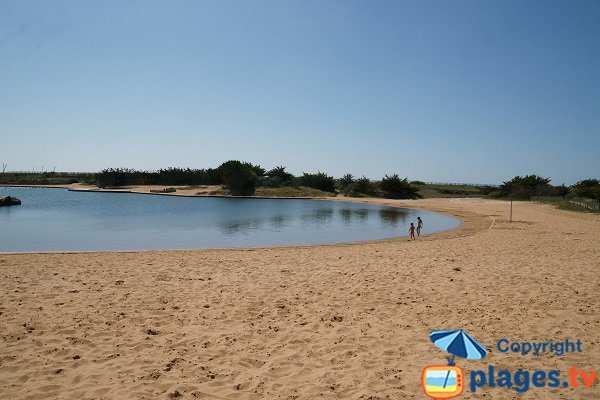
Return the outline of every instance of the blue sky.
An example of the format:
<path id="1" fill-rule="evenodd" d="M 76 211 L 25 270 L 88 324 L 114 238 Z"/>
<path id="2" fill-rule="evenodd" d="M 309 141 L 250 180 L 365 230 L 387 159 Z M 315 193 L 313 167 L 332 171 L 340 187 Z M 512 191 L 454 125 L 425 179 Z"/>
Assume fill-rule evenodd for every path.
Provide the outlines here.
<path id="1" fill-rule="evenodd" d="M 337 177 L 347 173 L 379 179 L 386 172 L 427 181 L 499 183 L 516 175 L 535 173 L 552 178 L 553 184 L 570 183 L 600 174 L 600 1 L 216 1 L 27 1 L 0 0 L 0 160 L 11 170 L 52 169 L 71 171 L 96 171 L 108 166 L 153 169 L 171 166 L 211 168 L 229 159 L 242 159 L 270 167 L 284 164 L 293 173 L 325 171 Z"/>

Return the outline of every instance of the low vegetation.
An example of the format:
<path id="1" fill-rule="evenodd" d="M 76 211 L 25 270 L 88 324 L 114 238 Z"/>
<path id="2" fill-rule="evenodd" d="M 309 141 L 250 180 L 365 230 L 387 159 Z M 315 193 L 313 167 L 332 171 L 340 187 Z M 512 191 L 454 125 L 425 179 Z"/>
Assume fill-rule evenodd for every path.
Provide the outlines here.
<path id="1" fill-rule="evenodd" d="M 351 174 L 347 174 L 338 180 L 338 186 L 342 194 L 352 197 L 374 197 L 378 195 L 378 187 L 375 182 L 364 176 L 355 180 Z"/>
<path id="2" fill-rule="evenodd" d="M 256 190 L 255 195 L 261 197 L 333 197 L 336 195 L 333 193 L 324 191 L 312 188 L 300 186 L 299 187 L 287 186 L 283 186 L 275 188 L 269 187 L 258 187 Z"/>
<path id="3" fill-rule="evenodd" d="M 571 186 L 552 186 L 550 178 L 534 175 L 516 176 L 498 186 L 443 183 L 428 183 L 417 180 L 410 181 L 395 174 L 385 175 L 379 180 L 373 180 L 365 176 L 358 178 L 348 173 L 337 179 L 325 172 L 305 173 L 298 177 L 287 171 L 285 166 L 276 166 L 268 170 L 257 164 L 235 160 L 229 160 L 214 168 L 201 169 L 179 168 L 169 168 L 152 171 L 145 171 L 126 168 L 108 168 L 96 173 L 74 173 L 60 172 L 26 173 L 10 172 L 0 173 L 0 185 L 66 185 L 76 183 L 95 185 L 102 188 L 117 188 L 127 186 L 146 185 L 183 186 L 190 188 L 214 186 L 214 190 L 201 192 L 202 194 L 277 197 L 327 197 L 340 195 L 352 197 L 380 197 L 398 199 L 407 199 L 439 197 L 474 197 L 546 201 L 563 208 L 596 211 L 600 208 L 600 180 L 591 178 L 582 180 Z"/>
<path id="4" fill-rule="evenodd" d="M 257 172 L 263 174 L 265 170 L 260 167 L 256 168 L 251 164 L 242 162 L 235 160 L 231 160 L 222 164 L 216 169 L 219 182 L 226 186 L 232 195 L 241 196 L 249 196 L 254 194 L 258 180 Z"/>
<path id="5" fill-rule="evenodd" d="M 519 176 L 514 177 L 512 180 L 504 182 L 500 185 L 498 193 L 496 193 L 496 197 L 502 197 L 516 199 L 529 199 L 533 196 L 566 196 L 569 191 L 565 186 L 555 187 L 549 184 L 551 178 L 546 178 L 536 175 L 528 175 L 523 177 Z"/>
<path id="6" fill-rule="evenodd" d="M 572 194 L 578 197 L 592 199 L 596 200 L 600 202 L 600 179 L 587 179 L 578 182 L 571 187 Z"/>
<path id="7" fill-rule="evenodd" d="M 315 174 L 304 173 L 300 178 L 301 185 L 308 187 L 317 189 L 323 191 L 333 193 L 336 191 L 335 186 L 335 179 L 325 173 L 319 171 Z"/>
<path id="8" fill-rule="evenodd" d="M 41 172 L 37 173 L 33 172 L 6 172 L 4 173 L 0 173 L 0 184 L 9 185 L 11 184 L 16 185 L 67 185 L 76 183 L 89 184 L 94 184 L 96 180 L 96 174 L 92 173 L 57 172 Z"/>
<path id="9" fill-rule="evenodd" d="M 396 174 L 390 175 L 392 176 L 385 175 L 380 183 L 380 188 L 383 193 L 383 197 L 397 199 L 412 199 L 421 197 L 418 193 L 419 190 L 417 186 L 412 185 L 408 182 L 407 178 L 402 179 Z"/>

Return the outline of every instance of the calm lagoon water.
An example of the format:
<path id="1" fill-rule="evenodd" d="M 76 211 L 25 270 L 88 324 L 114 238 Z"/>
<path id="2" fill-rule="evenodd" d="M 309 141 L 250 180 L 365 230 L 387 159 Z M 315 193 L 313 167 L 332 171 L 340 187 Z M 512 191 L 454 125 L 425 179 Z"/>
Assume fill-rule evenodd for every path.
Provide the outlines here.
<path id="1" fill-rule="evenodd" d="M 0 227 L 4 233 L 0 236 L 0 251 L 8 252 L 35 251 L 149 250 L 172 249 L 257 247 L 351 242 L 407 236 L 408 227 L 419 215 L 424 221 L 426 233 L 450 229 L 459 226 L 459 220 L 442 214 L 381 206 L 341 202 L 337 201 L 222 198 L 157 196 L 139 194 L 71 192 L 65 189 L 0 187 L 0 197 L 10 195 L 22 199 L 22 206 L 0 207 Z"/>

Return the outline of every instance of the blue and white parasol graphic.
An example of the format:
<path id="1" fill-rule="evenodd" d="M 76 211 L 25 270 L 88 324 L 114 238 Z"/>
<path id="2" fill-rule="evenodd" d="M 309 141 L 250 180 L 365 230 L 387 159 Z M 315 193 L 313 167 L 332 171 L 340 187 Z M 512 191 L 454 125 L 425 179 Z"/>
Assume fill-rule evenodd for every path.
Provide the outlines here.
<path id="1" fill-rule="evenodd" d="M 439 331 L 432 331 L 430 334 L 430 339 L 436 346 L 449 353 L 452 354 L 452 359 L 449 363 L 449 365 L 454 365 L 454 357 L 457 356 L 469 359 L 481 359 L 487 355 L 488 350 L 465 332 L 462 330 L 441 330 Z"/>
<path id="2" fill-rule="evenodd" d="M 487 355 L 488 350 L 465 332 L 462 330 L 442 330 L 438 331 L 432 331 L 430 334 L 430 339 L 435 345 L 443 350 L 452 354 L 452 358 L 449 360 L 448 365 L 453 367 L 455 355 L 456 356 L 469 359 L 481 359 Z M 443 387 L 446 387 L 450 373 L 450 369 L 446 376 Z"/>

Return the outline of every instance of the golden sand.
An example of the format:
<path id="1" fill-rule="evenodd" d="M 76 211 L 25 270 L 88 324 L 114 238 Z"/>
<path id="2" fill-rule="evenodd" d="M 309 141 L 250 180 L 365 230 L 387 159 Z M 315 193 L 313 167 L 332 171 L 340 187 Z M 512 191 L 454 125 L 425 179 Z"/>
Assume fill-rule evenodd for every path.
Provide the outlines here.
<path id="1" fill-rule="evenodd" d="M 429 342 L 428 333 L 435 329 L 464 329 L 493 351 L 482 361 L 456 360 L 466 371 L 495 365 L 497 369 L 560 370 L 565 376 L 570 368 L 600 371 L 600 216 L 563 211 L 535 203 L 514 203 L 514 222 L 509 223 L 507 202 L 471 199 L 432 199 L 413 201 L 371 200 L 382 203 L 442 211 L 466 221 L 459 230 L 419 238 L 415 243 L 402 239 L 346 245 L 235 250 L 167 251 L 123 253 L 36 254 L 0 254 L 0 399 L 263 399 L 372 399 L 425 398 L 421 386 L 421 371 L 427 365 L 444 363 L 446 354 Z M 485 387 L 474 394 L 466 390 L 462 399 L 599 399 L 600 387 L 597 377 L 593 388 L 534 388 L 519 396 L 514 390 Z M 538 357 L 499 353 L 495 347 L 499 338 L 523 341 L 582 339 L 584 352 L 559 356 L 547 354 Z"/>

